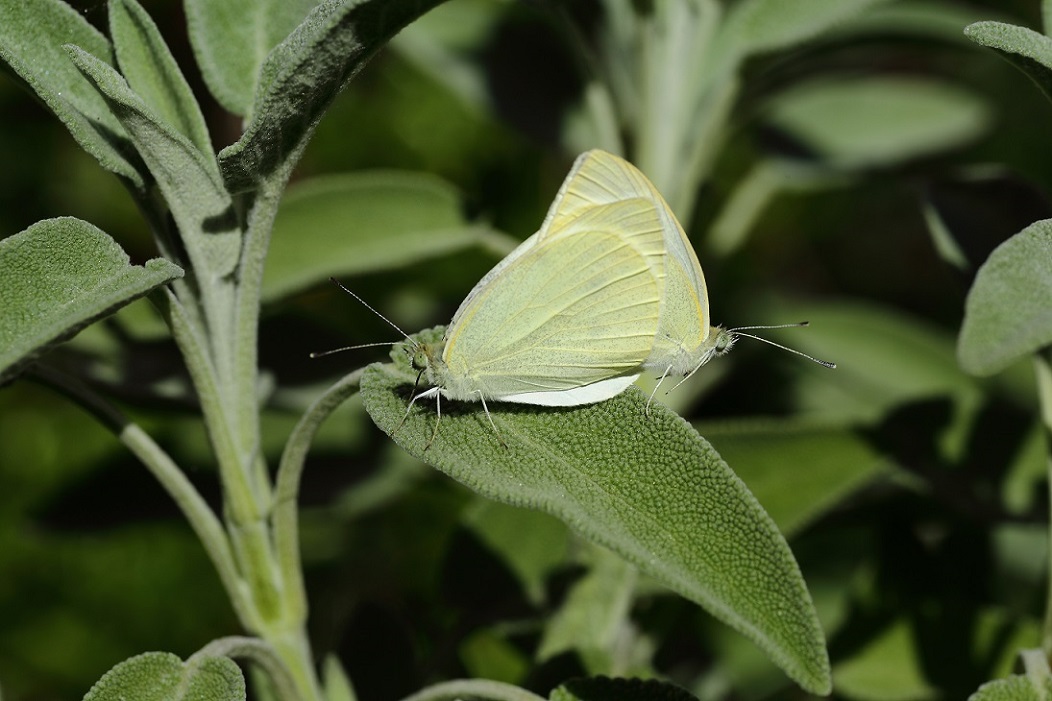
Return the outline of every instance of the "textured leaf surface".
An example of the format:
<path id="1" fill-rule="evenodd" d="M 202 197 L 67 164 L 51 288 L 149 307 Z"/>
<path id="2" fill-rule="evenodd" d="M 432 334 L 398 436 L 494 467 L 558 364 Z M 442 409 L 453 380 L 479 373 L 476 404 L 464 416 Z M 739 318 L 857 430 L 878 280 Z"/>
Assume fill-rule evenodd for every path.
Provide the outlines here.
<path id="1" fill-rule="evenodd" d="M 459 196 L 452 186 L 430 175 L 406 172 L 378 172 L 314 178 L 292 186 L 282 202 L 275 222 L 264 278 L 264 299 L 271 300 L 291 294 L 332 276 L 359 274 L 395 268 L 476 244 L 485 233 L 483 228 L 469 226 L 462 215 Z"/>
<path id="2" fill-rule="evenodd" d="M 1014 675 L 1010 677 L 989 682 L 979 687 L 977 691 L 969 697 L 967 701 L 1046 701 L 1052 697 L 1052 678 L 1034 679 L 1020 675 Z"/>
<path id="3" fill-rule="evenodd" d="M 572 680 L 553 690 L 549 697 L 553 701 L 696 701 L 695 697 L 683 689 L 670 683 L 652 679 L 630 679 L 596 677 Z"/>
<path id="4" fill-rule="evenodd" d="M 644 415 L 646 397 L 635 387 L 611 400 L 584 407 L 558 410 L 491 403 L 490 413 L 508 448 L 502 447 L 478 404 L 445 402 L 440 433 L 425 452 L 435 421 L 433 404 L 419 401 L 400 428 L 414 376 L 400 346 L 392 352 L 396 365 L 370 365 L 362 379 L 362 397 L 373 420 L 407 452 L 431 464 L 486 497 L 551 513 L 593 541 L 610 548 L 667 586 L 699 604 L 755 641 L 795 680 L 809 690 L 824 692 L 829 688 L 828 664 L 823 636 L 802 577 L 783 537 L 752 495 L 708 443 L 683 420 L 660 405 L 653 406 L 650 418 Z M 421 333 L 419 340 L 436 340 L 442 329 Z"/>
<path id="5" fill-rule="evenodd" d="M 288 172 L 300 154 L 311 132 L 334 97 L 384 43 L 404 26 L 442 0 L 330 0 L 313 9 L 297 28 L 269 54 L 261 70 L 251 121 L 242 139 L 220 152 L 224 175 L 232 191 L 249 189 L 277 171 Z"/>
<path id="6" fill-rule="evenodd" d="M 226 276 L 235 269 L 240 251 L 240 235 L 230 198 L 225 189 L 212 152 L 201 152 L 190 140 L 162 122 L 116 71 L 94 57 L 73 47 L 70 52 L 74 62 L 100 91 L 131 137 L 163 193 L 181 234 L 195 271 L 200 275 L 210 273 L 216 276 Z"/>
<path id="7" fill-rule="evenodd" d="M 0 241 L 0 333 L 0 382 L 11 378 L 20 367 L 49 345 L 69 337 L 81 328 L 182 274 L 180 269 L 164 259 L 154 259 L 141 266 L 130 265 L 128 256 L 107 234 L 87 223 L 71 217 L 41 221 L 19 233 Z"/>
<path id="8" fill-rule="evenodd" d="M 246 695 L 244 679 L 238 666 L 230 659 L 223 657 L 205 657 L 184 662 L 173 653 L 149 652 L 125 660 L 108 671 L 92 688 L 83 701 L 181 701 L 244 701 Z"/>
<path id="9" fill-rule="evenodd" d="M 963 370 L 978 375 L 991 375 L 1004 369 L 1016 360 L 1052 343 L 1052 220 L 1042 220 L 1032 224 L 997 247 L 980 268 L 967 297 L 964 320 L 958 341 L 958 358 Z"/>
<path id="10" fill-rule="evenodd" d="M 977 137 L 989 124 L 990 115 L 985 103 L 969 92 L 944 82 L 921 78 L 885 77 L 881 78 L 823 79 L 801 84 L 778 96 L 772 104 L 770 121 L 802 141 L 832 165 L 851 168 L 882 166 L 960 146 Z"/>
<path id="11" fill-rule="evenodd" d="M 185 0 L 185 5 L 189 34 L 194 53 L 210 91 L 226 109 L 240 116 L 246 116 L 251 109 L 261 67 L 270 51 L 298 25 L 310 10 L 318 4 L 318 0 Z"/>
<path id="12" fill-rule="evenodd" d="M 141 189 L 144 185 L 142 164 L 129 154 L 131 150 L 124 129 L 98 93 L 69 60 L 63 45 L 76 44 L 112 67 L 115 61 L 109 41 L 67 4 L 58 0 L 0 0 L 0 58 L 47 106 L 66 126 L 76 141 L 105 168 L 125 178 Z"/>
<path id="13" fill-rule="evenodd" d="M 1052 98 L 1052 39 L 1044 35 L 1024 27 L 999 22 L 983 21 L 968 26 L 965 30 L 965 35 L 973 41 L 996 51 L 1031 78 L 1051 100 Z"/>
<path id="14" fill-rule="evenodd" d="M 111 33 L 121 71 L 129 85 L 164 122 L 187 138 L 203 153 L 212 153 L 212 145 L 202 113 L 184 77 L 152 19 L 135 0 L 112 0 L 109 4 Z"/>

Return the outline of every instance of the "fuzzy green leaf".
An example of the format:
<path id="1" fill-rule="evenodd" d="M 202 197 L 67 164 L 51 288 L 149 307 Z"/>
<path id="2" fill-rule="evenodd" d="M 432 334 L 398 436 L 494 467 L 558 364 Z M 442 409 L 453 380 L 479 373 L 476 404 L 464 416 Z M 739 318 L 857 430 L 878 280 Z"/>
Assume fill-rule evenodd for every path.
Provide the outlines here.
<path id="1" fill-rule="evenodd" d="M 985 103 L 969 92 L 944 82 L 928 79 L 899 77 L 821 79 L 797 85 L 774 99 L 769 119 L 774 125 L 790 133 L 807 145 L 831 165 L 843 168 L 861 168 L 887 165 L 960 146 L 980 135 L 989 126 L 990 114 Z"/>
<path id="2" fill-rule="evenodd" d="M 1052 678 L 1045 678 L 1040 680 L 1021 675 L 1014 675 L 1007 678 L 995 680 L 982 685 L 975 693 L 968 697 L 968 701 L 1046 701 L 1052 697 Z"/>
<path id="3" fill-rule="evenodd" d="M 635 387 L 610 400 L 583 407 L 557 409 L 490 403 L 492 419 L 508 447 L 502 447 L 479 404 L 446 402 L 439 435 L 428 449 L 436 415 L 430 402 L 418 402 L 402 424 L 414 378 L 401 345 L 391 352 L 396 364 L 369 366 L 362 379 L 362 397 L 373 420 L 407 451 L 489 498 L 550 513 L 593 541 L 608 547 L 665 585 L 696 602 L 755 641 L 803 688 L 821 693 L 829 692 L 829 671 L 823 636 L 809 594 L 786 542 L 761 506 L 710 445 L 679 417 L 659 404 L 645 417 L 646 396 Z M 419 341 L 437 341 L 442 328 L 420 334 Z"/>
<path id="4" fill-rule="evenodd" d="M 998 246 L 980 268 L 966 299 L 964 319 L 958 340 L 958 359 L 963 370 L 976 375 L 992 375 L 1006 368 L 1015 361 L 1052 343 L 1052 265 L 1052 219 L 1037 221 Z"/>
<path id="5" fill-rule="evenodd" d="M 125 660 L 108 671 L 84 697 L 84 701 L 126 701 L 131 698 L 140 701 L 242 701 L 246 698 L 244 678 L 237 664 L 225 657 L 211 657 L 193 658 L 185 663 L 173 653 L 149 652 Z"/>
<path id="6" fill-rule="evenodd" d="M 122 125 L 99 94 L 71 63 L 63 47 L 67 44 L 78 45 L 112 67 L 115 61 L 109 41 L 88 23 L 78 12 L 60 0 L 0 0 L 0 59 L 65 125 L 79 145 L 97 159 L 103 167 L 123 178 L 140 191 L 145 187 L 145 169 L 135 156 Z"/>
<path id="7" fill-rule="evenodd" d="M 240 116 L 247 116 L 251 109 L 262 65 L 270 51 L 298 25 L 320 0 L 186 0 L 184 4 L 187 16 L 188 30 L 195 57 L 210 90 L 224 108 Z"/>
<path id="8" fill-rule="evenodd" d="M 776 50 L 804 42 L 853 17 L 868 7 L 885 0 L 745 0 L 733 5 L 725 21 L 724 34 L 740 55 L 745 55 Z"/>
<path id="9" fill-rule="evenodd" d="M 695 697 L 683 689 L 670 683 L 654 679 L 633 679 L 598 677 L 570 680 L 552 691 L 549 697 L 551 701 L 697 701 Z"/>
<path id="10" fill-rule="evenodd" d="M 1048 97 L 1052 100 L 1052 39 L 1044 35 L 1024 27 L 993 21 L 983 21 L 965 27 L 965 35 L 972 40 L 995 51 L 1031 78 Z"/>
<path id="11" fill-rule="evenodd" d="M 199 276 L 218 277 L 230 274 L 237 265 L 240 248 L 240 232 L 230 198 L 223 185 L 215 159 L 210 153 L 202 152 L 187 138 L 159 119 L 116 71 L 96 58 L 75 47 L 70 47 L 70 54 L 78 68 L 88 77 L 107 101 L 131 137 L 163 193 L 179 229 L 194 269 Z"/>
<path id="12" fill-rule="evenodd" d="M 0 242 L 0 270 L 4 271 L 0 290 L 0 382 L 10 379 L 20 367 L 31 360 L 48 346 L 69 337 L 88 324 L 181 275 L 180 269 L 165 259 L 152 259 L 143 266 L 130 265 L 128 256 L 107 234 L 84 221 L 72 218 L 44 220 Z"/>
<path id="13" fill-rule="evenodd" d="M 333 99 L 387 40 L 418 16 L 444 0 L 328 0 L 311 11 L 303 22 L 269 54 L 261 70 L 251 120 L 242 139 L 220 152 L 221 166 L 229 187 L 235 192 L 250 189 L 273 177 L 282 180 L 291 170 L 318 122 Z"/>
<path id="14" fill-rule="evenodd" d="M 264 299 L 273 300 L 299 291 L 331 276 L 360 274 L 395 268 L 477 244 L 486 232 L 485 228 L 469 226 L 461 212 L 460 199 L 455 189 L 440 179 L 421 173 L 379 172 L 320 177 L 298 183 L 289 189 L 276 217 L 264 279 Z"/>
<path id="15" fill-rule="evenodd" d="M 135 0 L 111 0 L 109 4 L 109 18 L 111 35 L 121 71 L 130 86 L 160 119 L 186 137 L 203 153 L 212 153 L 211 140 L 200 108 L 182 73 L 152 19 Z"/>

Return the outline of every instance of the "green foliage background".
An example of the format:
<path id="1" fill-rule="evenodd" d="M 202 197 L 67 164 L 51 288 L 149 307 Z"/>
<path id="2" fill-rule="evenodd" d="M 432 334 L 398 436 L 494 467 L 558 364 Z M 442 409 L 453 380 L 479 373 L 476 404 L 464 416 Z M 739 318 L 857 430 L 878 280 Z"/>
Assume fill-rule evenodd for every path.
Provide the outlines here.
<path id="1" fill-rule="evenodd" d="M 835 373 L 747 341 L 667 399 L 719 451 L 789 538 L 829 640 L 836 698 L 878 701 L 965 698 L 988 680 L 1010 673 L 1017 649 L 1039 647 L 1048 563 L 1046 455 L 1027 363 L 985 381 L 961 372 L 953 351 L 974 272 L 998 243 L 1049 213 L 1052 136 L 1049 101 L 1013 66 L 963 38 L 962 27 L 983 18 L 1041 27 L 1036 1 L 989 2 L 889 3 L 866 24 L 840 27 L 829 39 L 749 61 L 726 142 L 687 222 L 707 277 L 715 322 L 734 325 L 811 321 L 811 328 L 772 337 L 839 364 Z M 272 464 L 305 405 L 344 372 L 386 357 L 380 348 L 309 360 L 310 351 L 393 338 L 390 328 L 335 289 L 280 277 L 283 260 L 318 261 L 315 279 L 333 273 L 408 331 L 444 323 L 473 284 L 500 258 L 500 231 L 520 240 L 536 229 L 576 150 L 571 109 L 580 90 L 565 37 L 536 4 L 452 0 L 396 40 L 337 99 L 307 149 L 275 228 L 259 351 L 276 389 L 264 417 L 264 449 Z M 799 698 L 803 696 L 751 643 L 540 513 L 489 503 L 401 452 L 368 420 L 355 398 L 326 423 L 314 446 L 304 479 L 302 535 L 315 651 L 340 657 L 362 699 L 397 699 L 434 680 L 477 675 L 546 691 L 573 673 L 664 674 L 703 698 Z M 114 663 L 149 649 L 186 657 L 213 638 L 238 632 L 236 621 L 205 553 L 162 489 L 97 421 L 42 386 L 21 381 L 0 391 L 0 688 L 8 700 L 78 698 Z M 0 235 L 11 235 L 46 217 L 79 216 L 111 234 L 139 265 L 158 254 L 130 198 L 8 74 L 0 75 Z M 143 301 L 80 334 L 60 351 L 60 361 L 106 387 L 185 466 L 206 497 L 218 502 L 214 463 L 163 326 Z M 376 169 L 421 172 L 422 224 L 410 210 L 372 224 L 378 242 L 369 259 L 341 249 L 340 211 L 296 211 L 296 181 L 327 175 L 336 195 L 356 176 L 381 193 L 394 175 Z M 914 87 L 877 85 L 875 106 L 853 112 L 820 90 L 791 101 L 800 84 L 829 77 L 865 90 L 864 78 L 933 80 L 957 92 L 919 91 L 964 122 L 911 132 L 926 116 L 909 113 L 897 128 L 878 109 Z M 215 147 L 236 141 L 240 124 L 209 97 L 193 64 L 180 2 L 145 2 L 202 103 Z M 97 26 L 107 21 L 104 2 L 74 3 Z M 594 5 L 575 1 L 566 10 L 587 30 Z M 411 242 L 432 230 L 446 233 L 432 251 Z M 404 234 L 413 256 L 383 242 Z"/>

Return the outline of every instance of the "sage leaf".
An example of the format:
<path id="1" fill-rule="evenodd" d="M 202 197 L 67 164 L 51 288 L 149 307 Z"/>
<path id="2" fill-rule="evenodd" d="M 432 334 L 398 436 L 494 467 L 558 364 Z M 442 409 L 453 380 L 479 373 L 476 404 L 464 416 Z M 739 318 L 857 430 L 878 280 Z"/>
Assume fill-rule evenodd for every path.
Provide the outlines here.
<path id="1" fill-rule="evenodd" d="M 73 218 L 59 218 L 38 222 L 27 229 L 0 241 L 0 268 L 4 273 L 0 286 L 0 383 L 9 380 L 26 364 L 50 346 L 68 338 L 87 325 L 174 279 L 182 276 L 182 270 L 165 259 L 152 259 L 143 266 L 130 265 L 128 256 L 111 237 L 89 223 Z"/>
<path id="2" fill-rule="evenodd" d="M 193 658 L 185 663 L 174 654 L 161 652 L 147 652 L 123 661 L 105 673 L 86 695 L 84 701 L 171 701 L 206 699 L 210 701 L 243 701 L 246 697 L 244 678 L 237 664 L 228 658 L 216 656 Z"/>

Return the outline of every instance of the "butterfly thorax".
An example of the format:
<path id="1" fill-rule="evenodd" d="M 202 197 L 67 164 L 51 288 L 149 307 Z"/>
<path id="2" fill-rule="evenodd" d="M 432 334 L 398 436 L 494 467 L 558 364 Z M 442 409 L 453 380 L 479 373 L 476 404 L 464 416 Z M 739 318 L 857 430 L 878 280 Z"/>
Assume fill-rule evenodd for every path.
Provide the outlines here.
<path id="1" fill-rule="evenodd" d="M 715 357 L 727 354 L 737 339 L 733 333 L 718 326 L 709 327 L 709 332 L 702 337 L 698 337 L 690 341 L 684 341 L 669 335 L 660 334 L 655 340 L 654 349 L 644 366 L 669 376 L 685 376 L 692 373 Z"/>
<path id="2" fill-rule="evenodd" d="M 454 400 L 477 400 L 480 389 L 477 382 L 468 374 L 451 369 L 444 358 L 445 340 L 435 344 L 420 344 L 410 352 L 410 361 L 413 369 L 419 372 L 421 378 L 429 387 L 438 387 L 444 397 Z M 489 393 L 485 393 L 488 398 Z"/>

